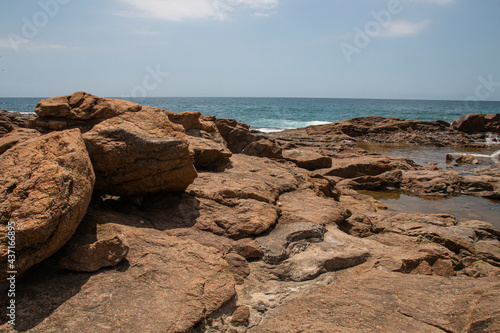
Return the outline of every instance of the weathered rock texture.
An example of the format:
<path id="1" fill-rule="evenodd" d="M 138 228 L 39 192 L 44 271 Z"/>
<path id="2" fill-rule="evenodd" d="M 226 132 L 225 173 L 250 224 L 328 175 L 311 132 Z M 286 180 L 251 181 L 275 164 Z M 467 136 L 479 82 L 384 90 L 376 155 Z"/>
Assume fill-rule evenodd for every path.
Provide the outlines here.
<path id="1" fill-rule="evenodd" d="M 45 332 L 157 332 L 358 332 L 362 331 L 417 332 L 494 332 L 500 329 L 498 305 L 500 301 L 500 232 L 484 220 L 459 223 L 451 214 L 412 214 L 389 211 L 384 204 L 355 190 L 396 190 L 409 194 L 449 196 L 459 194 L 472 194 L 492 198 L 500 197 L 500 168 L 488 163 L 469 173 L 420 165 L 410 160 L 369 154 L 354 143 L 358 141 L 421 143 L 431 145 L 462 144 L 486 137 L 483 132 L 464 133 L 443 122 L 419 122 L 390 118 L 368 117 L 280 133 L 285 142 L 251 133 L 248 126 L 232 120 L 203 116 L 198 112 L 173 112 L 77 93 L 41 102 L 35 125 L 46 124 L 45 131 L 74 126 L 82 130 L 89 157 L 78 129 L 41 135 L 36 132 L 16 129 L 15 120 L 0 116 L 0 143 L 0 166 L 7 171 L 0 182 L 0 209 L 2 225 L 15 220 L 19 228 L 19 253 L 21 272 L 63 246 L 60 251 L 22 275 L 16 284 L 17 324 L 18 331 Z M 96 195 L 70 242 L 66 243 L 86 211 L 92 190 L 93 176 L 90 158 L 96 172 Z M 0 331 L 10 330 L 1 316 Z"/>
<path id="2" fill-rule="evenodd" d="M 99 122 L 122 114 L 126 112 L 136 112 L 142 109 L 139 104 L 123 100 L 106 98 L 102 98 L 80 91 L 71 95 L 55 97 L 39 101 L 36 107 L 35 111 L 39 118 L 33 119 L 29 126 L 51 130 L 58 130 L 74 126 L 81 126 L 86 128 Z"/>
<path id="3" fill-rule="evenodd" d="M 247 155 L 274 158 L 282 158 L 282 148 L 279 143 L 275 140 L 270 139 L 250 132 L 249 125 L 240 123 L 233 119 L 216 119 L 215 123 L 219 131 L 226 141 L 229 149 L 234 153 L 242 153 Z"/>
<path id="4" fill-rule="evenodd" d="M 500 114 L 491 114 L 485 115 L 481 113 L 475 113 L 471 114 L 465 115 L 454 121 L 452 124 L 453 127 L 461 131 L 469 133 L 482 132 L 487 132 L 500 133 Z"/>
<path id="5" fill-rule="evenodd" d="M 450 124 L 443 121 L 422 121 L 410 120 L 386 117 L 360 117 L 318 126 L 310 126 L 305 128 L 294 130 L 287 130 L 274 135 L 278 138 L 299 140 L 307 142 L 312 140 L 322 142 L 336 142 L 344 140 L 350 140 L 383 143 L 398 143 L 415 144 L 433 146 L 440 146 L 461 145 L 473 143 L 479 137 L 474 137 L 467 134 L 452 127 Z"/>
<path id="6" fill-rule="evenodd" d="M 99 210 L 90 210 L 68 247 L 80 246 L 107 239 L 117 234 L 123 234 L 129 243 L 130 251 L 126 259 L 114 268 L 102 270 L 98 273 L 73 273 L 56 269 L 55 259 L 44 263 L 38 269 L 38 273 L 29 274 L 23 282 L 18 284 L 18 315 L 16 329 L 34 332 L 60 332 L 97 331 L 152 332 L 160 330 L 166 332 L 187 332 L 194 326 L 231 299 L 235 293 L 235 282 L 228 265 L 217 250 L 167 235 L 163 232 L 152 228 L 144 228 L 139 219 L 121 214 L 104 212 Z"/>
<path id="7" fill-rule="evenodd" d="M 41 135 L 38 131 L 31 129 L 21 128 L 17 128 L 0 138 L 0 155 L 18 143 L 25 141 L 29 139 L 37 137 Z"/>
<path id="8" fill-rule="evenodd" d="M 83 136 L 96 173 L 96 184 L 95 188 L 97 192 L 118 195 L 139 195 L 161 191 L 167 191 L 182 192 L 195 179 L 197 175 L 185 136 L 182 128 L 170 121 L 167 112 L 151 110 L 143 110 L 135 113 L 129 112 L 102 122 L 94 127 Z"/>
<path id="9" fill-rule="evenodd" d="M 83 245 L 77 248 L 75 252 L 60 261 L 60 266 L 68 270 L 86 272 L 93 272 L 98 270 L 101 268 L 116 265 L 126 257 L 129 251 L 129 245 L 124 235 L 119 235 L 112 238 L 97 241 L 91 244 Z"/>
<path id="10" fill-rule="evenodd" d="M 91 198 L 94 182 L 94 174 L 91 163 L 79 130 L 75 129 L 45 135 L 19 144 L 0 155 L 0 168 L 2 172 L 0 179 L 0 223 L 2 227 L 0 233 L 0 246 L 1 280 L 5 277 L 7 270 L 7 237 L 6 228 L 8 223 L 15 224 L 16 263 L 15 268 L 19 274 L 53 254 L 63 246 L 71 237 L 85 214 Z"/>
<path id="11" fill-rule="evenodd" d="M 0 137 L 1 137 L 10 132 L 16 128 L 24 128 L 28 127 L 29 120 L 36 117 L 36 115 L 32 113 L 11 112 L 11 111 L 0 110 Z"/>

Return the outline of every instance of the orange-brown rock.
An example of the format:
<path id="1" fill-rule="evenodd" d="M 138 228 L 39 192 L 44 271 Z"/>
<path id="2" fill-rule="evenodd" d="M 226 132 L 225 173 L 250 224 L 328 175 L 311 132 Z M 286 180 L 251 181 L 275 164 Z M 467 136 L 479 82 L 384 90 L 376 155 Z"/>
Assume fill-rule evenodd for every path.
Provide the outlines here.
<path id="1" fill-rule="evenodd" d="M 39 132 L 33 129 L 21 128 L 17 128 L 0 138 L 0 155 L 18 143 L 25 141 L 29 139 L 37 137 L 41 135 Z"/>
<path id="2" fill-rule="evenodd" d="M 240 123 L 233 119 L 216 119 L 215 123 L 220 133 L 227 143 L 227 147 L 234 153 L 242 153 L 247 155 L 274 158 L 282 158 L 282 149 L 280 145 L 276 140 L 257 135 L 251 132 L 249 125 Z"/>
<path id="3" fill-rule="evenodd" d="M 291 161 L 300 167 L 308 170 L 312 170 L 328 168 L 332 168 L 332 160 L 330 157 L 321 155 L 321 154 L 315 152 L 293 149 L 295 150 L 283 150 L 283 157 L 287 160 Z"/>
<path id="4" fill-rule="evenodd" d="M 347 271 L 339 275 L 331 285 L 319 289 L 309 294 L 295 299 L 268 315 L 253 332 L 356 332 L 360 331 L 409 332 L 470 332 L 475 331 L 492 332 L 500 330 L 500 323 L 496 305 L 500 300 L 500 285 L 497 279 L 492 278 L 479 280 L 471 278 L 465 278 L 417 275 L 408 275 L 384 272 L 379 270 L 361 270 L 356 273 Z"/>
<path id="5" fill-rule="evenodd" d="M 15 229 L 16 261 L 14 270 L 21 273 L 55 253 L 70 239 L 85 214 L 91 198 L 94 182 L 94 174 L 91 163 L 79 130 L 76 129 L 52 133 L 20 143 L 0 156 L 0 168 L 2 172 L 0 179 L 0 246 L 1 280 L 5 277 L 7 270 L 7 224 L 13 225 Z"/>
<path id="6" fill-rule="evenodd" d="M 16 329 L 21 331 L 46 332 L 68 332 L 114 330 L 129 332 L 152 332 L 160 330 L 167 332 L 188 332 L 198 323 L 232 299 L 235 294 L 235 282 L 228 265 L 217 250 L 203 246 L 193 241 L 183 240 L 156 229 L 145 227 L 136 217 L 90 209 L 75 235 L 63 251 L 79 246 L 110 238 L 117 234 L 124 234 L 129 244 L 130 250 L 126 259 L 114 267 L 91 273 L 82 272 L 77 274 L 57 269 L 57 258 L 52 258 L 40 265 L 24 280 L 18 282 L 16 297 L 18 308 Z M 7 330 L 7 325 L 0 324 L 0 331 Z"/>
<path id="7" fill-rule="evenodd" d="M 384 117 L 371 116 L 349 119 L 329 124 L 314 126 L 310 126 L 304 129 L 288 130 L 274 135 L 275 137 L 284 139 L 291 138 L 296 140 L 326 142 L 336 142 L 348 139 L 359 141 L 383 143 L 396 143 L 415 144 L 433 146 L 464 145 L 472 143 L 477 139 L 452 127 L 449 123 L 442 121 L 422 121 Z"/>
<path id="8" fill-rule="evenodd" d="M 88 272 L 94 272 L 104 267 L 115 266 L 125 258 L 129 251 L 129 245 L 124 235 L 117 235 L 117 236 L 103 240 L 99 240 L 93 243 L 80 246 L 70 255 L 62 259 L 59 264 L 65 269 L 73 271 Z"/>
<path id="9" fill-rule="evenodd" d="M 97 192 L 118 195 L 139 195 L 161 191 L 182 192 L 197 176 L 182 127 L 169 121 L 168 112 L 148 110 L 137 112 L 128 112 L 102 122 L 94 127 L 83 136 L 96 173 L 96 184 L 95 188 Z"/>
<path id="10" fill-rule="evenodd" d="M 102 98 L 80 91 L 66 96 L 54 97 L 40 101 L 36 106 L 35 111 L 38 116 L 48 118 L 61 118 L 69 120 L 75 120 L 108 119 L 122 114 L 126 112 L 135 112 L 141 110 L 140 104 L 118 99 Z"/>

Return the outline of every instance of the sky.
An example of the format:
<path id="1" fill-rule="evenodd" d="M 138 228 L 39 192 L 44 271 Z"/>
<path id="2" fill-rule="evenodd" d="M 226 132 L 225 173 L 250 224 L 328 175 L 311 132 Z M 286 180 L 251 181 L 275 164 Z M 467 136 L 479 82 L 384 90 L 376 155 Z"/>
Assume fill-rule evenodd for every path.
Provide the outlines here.
<path id="1" fill-rule="evenodd" d="M 46 97 L 64 95 L 82 90 L 99 96 L 120 97 L 307 97 L 463 100 L 500 100 L 500 0 L 126 0 L 0 0 L 0 97 Z"/>

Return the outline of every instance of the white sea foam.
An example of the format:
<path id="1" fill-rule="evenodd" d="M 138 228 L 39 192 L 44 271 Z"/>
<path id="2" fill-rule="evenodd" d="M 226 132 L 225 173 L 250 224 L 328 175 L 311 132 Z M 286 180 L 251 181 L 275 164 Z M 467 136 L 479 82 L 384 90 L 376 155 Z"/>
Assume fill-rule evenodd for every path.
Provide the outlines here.
<path id="1" fill-rule="evenodd" d="M 278 132 L 289 129 L 304 128 L 302 127 L 324 125 L 332 122 L 326 121 L 306 121 L 288 120 L 284 119 L 280 120 L 268 119 L 264 119 L 259 121 L 258 120 L 259 126 L 252 126 L 252 130 L 255 130 L 266 133 L 273 133 Z"/>

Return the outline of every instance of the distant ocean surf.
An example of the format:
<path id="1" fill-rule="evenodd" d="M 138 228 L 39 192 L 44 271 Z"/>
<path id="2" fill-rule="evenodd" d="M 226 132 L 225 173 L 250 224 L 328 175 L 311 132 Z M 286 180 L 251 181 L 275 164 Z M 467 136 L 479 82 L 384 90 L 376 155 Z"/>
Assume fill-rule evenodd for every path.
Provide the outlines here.
<path id="1" fill-rule="evenodd" d="M 232 118 L 250 125 L 252 129 L 268 132 L 273 132 L 285 129 L 296 128 L 312 125 L 318 125 L 356 117 L 372 116 L 393 117 L 420 120 L 442 120 L 450 122 L 468 113 L 500 113 L 500 101 L 483 101 L 473 105 L 467 104 L 462 101 L 393 100 L 375 99 L 342 99 L 320 98 L 225 98 L 211 97 L 207 98 L 177 97 L 169 97 L 161 98 L 149 97 L 129 100 L 142 104 L 178 112 L 185 111 L 198 111 L 206 115 L 214 115 L 220 118 Z M 0 98 L 0 109 L 12 111 L 27 112 L 33 112 L 37 102 L 42 98 Z"/>

